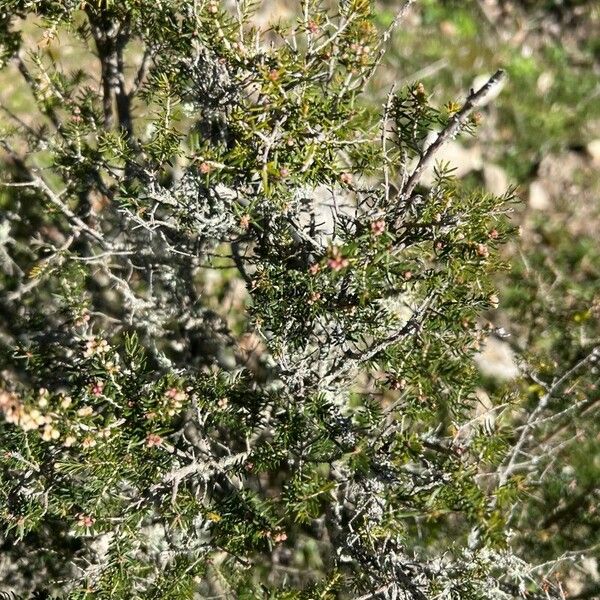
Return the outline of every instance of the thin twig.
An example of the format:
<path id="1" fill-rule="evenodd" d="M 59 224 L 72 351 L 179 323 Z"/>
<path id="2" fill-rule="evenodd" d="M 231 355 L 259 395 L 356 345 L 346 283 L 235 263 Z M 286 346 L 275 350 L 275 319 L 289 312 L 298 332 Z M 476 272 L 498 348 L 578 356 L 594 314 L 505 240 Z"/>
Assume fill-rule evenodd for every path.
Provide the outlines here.
<path id="1" fill-rule="evenodd" d="M 532 428 L 536 426 L 538 418 L 548 405 L 553 396 L 563 385 L 568 380 L 585 365 L 598 356 L 600 348 L 594 348 L 590 353 L 568 370 L 552 384 L 546 393 L 540 399 L 539 403 L 531 413 L 525 425 L 522 430 L 516 445 L 512 449 L 508 463 L 505 468 L 501 470 L 498 484 L 500 488 L 504 485 L 515 468 L 516 462 L 527 439 L 527 437 Z"/>
<path id="2" fill-rule="evenodd" d="M 482 103 L 485 99 L 501 82 L 504 78 L 505 74 L 503 70 L 498 70 L 488 81 L 488 82 L 477 91 L 471 91 L 461 110 L 456 113 L 449 121 L 446 127 L 439 133 L 437 137 L 427 148 L 421 157 L 413 172 L 409 177 L 400 193 L 401 198 L 405 199 L 409 198 L 424 172 L 434 159 L 436 154 L 443 145 L 452 138 L 464 127 L 465 123 L 473 110 Z"/>

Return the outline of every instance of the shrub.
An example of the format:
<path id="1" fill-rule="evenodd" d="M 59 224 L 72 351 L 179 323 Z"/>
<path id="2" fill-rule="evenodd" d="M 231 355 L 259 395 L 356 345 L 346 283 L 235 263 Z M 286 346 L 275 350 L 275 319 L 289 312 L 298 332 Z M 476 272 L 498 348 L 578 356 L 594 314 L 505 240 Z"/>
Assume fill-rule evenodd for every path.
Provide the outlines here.
<path id="1" fill-rule="evenodd" d="M 20 591 L 43 590 L 72 598 L 191 598 L 194 594 L 238 598 L 510 598 L 537 587 L 526 566 L 511 549 L 505 524 L 520 495 L 507 434 L 475 414 L 479 376 L 472 359 L 486 333 L 479 315 L 499 302 L 489 276 L 502 267 L 495 250 L 510 234 L 511 193 L 502 198 L 463 189 L 440 164 L 431 190 L 418 186 L 422 174 L 433 166 L 437 149 L 456 134 L 473 131 L 482 117 L 476 107 L 503 76 L 500 72 L 463 102 L 433 107 L 422 83 L 391 91 L 378 119 L 360 98 L 377 65 L 390 33 L 375 30 L 371 5 L 363 0 L 342 1 L 327 12 L 307 1 L 294 21 L 263 31 L 252 25 L 250 5 L 240 2 L 232 8 L 195 0 L 7 1 L 0 13 L 3 75 L 15 88 L 2 113 L 4 159 L 0 338 L 2 431 L 0 520 L 13 566 L 5 579 Z M 34 101 L 39 114 L 22 113 Z"/>

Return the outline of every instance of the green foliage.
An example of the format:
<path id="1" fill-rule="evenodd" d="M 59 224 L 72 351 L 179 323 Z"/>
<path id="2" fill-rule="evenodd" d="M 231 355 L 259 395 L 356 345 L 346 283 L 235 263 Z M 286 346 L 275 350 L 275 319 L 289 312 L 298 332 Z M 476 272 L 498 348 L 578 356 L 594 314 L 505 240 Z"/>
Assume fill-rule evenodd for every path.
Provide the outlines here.
<path id="1" fill-rule="evenodd" d="M 376 594 L 408 599 L 514 597 L 527 577 L 527 567 L 510 548 L 507 527 L 520 498 L 519 477 L 509 459 L 515 443 L 501 423 L 487 428 L 475 414 L 481 379 L 472 359 L 488 333 L 480 316 L 498 303 L 491 277 L 504 267 L 497 248 L 511 236 L 512 191 L 499 198 L 458 184 L 443 165 L 437 165 L 432 188 L 410 185 L 431 157 L 425 140 L 438 129 L 441 145 L 457 117 L 475 107 L 450 101 L 439 109 L 419 84 L 392 92 L 381 117 L 360 96 L 374 74 L 383 47 L 370 2 L 341 2 L 330 9 L 307 2 L 297 20 L 261 32 L 251 22 L 252 7 L 241 2 L 234 11 L 211 1 L 14 2 L 1 15 L 3 56 L 16 68 L 39 113 L 30 123 L 10 111 L 3 113 L 3 228 L 0 316 L 1 530 L 17 553 L 33 548 L 42 567 L 35 578 L 18 582 L 23 592 L 51 589 L 70 598 L 342 598 Z M 73 66 L 55 42 L 78 44 L 82 54 Z M 474 133 L 482 115 L 464 115 L 459 132 Z M 61 558 L 52 552 L 63 543 L 71 550 Z M 462 13 L 464 36 L 475 35 Z M 501 389 L 492 406 L 507 399 Z M 526 63 L 514 68 L 529 77 Z"/>

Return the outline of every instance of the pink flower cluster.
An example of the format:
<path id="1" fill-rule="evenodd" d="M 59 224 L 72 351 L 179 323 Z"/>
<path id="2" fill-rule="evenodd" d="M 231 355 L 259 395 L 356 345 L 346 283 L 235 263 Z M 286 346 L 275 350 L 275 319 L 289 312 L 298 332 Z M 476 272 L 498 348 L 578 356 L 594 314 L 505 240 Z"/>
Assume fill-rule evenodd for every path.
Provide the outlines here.
<path id="1" fill-rule="evenodd" d="M 386 227 L 386 223 L 382 218 L 371 223 L 371 230 L 373 234 L 373 235 L 378 236 L 382 235 L 385 231 Z"/>
<path id="2" fill-rule="evenodd" d="M 163 441 L 162 437 L 157 434 L 149 434 L 146 439 L 146 446 L 150 448 L 153 447 L 159 446 L 161 445 Z"/>
<path id="3" fill-rule="evenodd" d="M 88 358 L 91 357 L 101 355 L 107 352 L 110 348 L 110 346 L 106 340 L 102 339 L 92 338 L 86 342 L 86 347 L 84 352 L 84 356 Z"/>
<path id="4" fill-rule="evenodd" d="M 42 439 L 45 441 L 57 440 L 60 436 L 60 432 L 54 425 L 54 416 L 50 414 L 44 414 L 37 408 L 30 408 L 22 404 L 18 396 L 14 393 L 9 392 L 5 390 L 0 390 L 0 408 L 7 422 L 18 426 L 25 431 L 30 431 L 42 428 Z M 48 392 L 45 388 L 41 388 L 39 392 L 39 397 L 38 404 L 42 409 L 48 405 Z"/>
<path id="5" fill-rule="evenodd" d="M 95 522 L 95 519 L 91 516 L 84 514 L 79 514 L 77 523 L 79 527 L 85 528 L 89 528 L 93 526 Z"/>
<path id="6" fill-rule="evenodd" d="M 171 387 L 165 394 L 165 400 L 167 411 L 167 416 L 173 416 L 179 412 L 183 406 L 184 402 L 187 401 L 188 397 L 187 393 L 183 390 L 179 389 L 175 387 Z"/>
<path id="7" fill-rule="evenodd" d="M 331 256 L 328 261 L 328 267 L 334 271 L 339 271 L 349 266 L 349 260 L 343 256 L 338 247 L 334 246 L 331 252 Z"/>

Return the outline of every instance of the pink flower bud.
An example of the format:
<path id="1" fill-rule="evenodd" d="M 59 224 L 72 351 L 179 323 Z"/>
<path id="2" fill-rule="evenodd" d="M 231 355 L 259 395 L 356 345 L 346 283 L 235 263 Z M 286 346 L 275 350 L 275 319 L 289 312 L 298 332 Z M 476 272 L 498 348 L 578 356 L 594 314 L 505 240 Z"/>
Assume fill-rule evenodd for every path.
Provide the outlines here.
<path id="1" fill-rule="evenodd" d="M 386 222 L 382 219 L 381 219 L 371 223 L 371 230 L 373 234 L 373 235 L 378 236 L 382 235 L 385 231 L 386 227 Z"/>
<path id="2" fill-rule="evenodd" d="M 345 268 L 349 265 L 349 260 L 341 256 L 334 256 L 328 260 L 328 265 L 331 269 L 335 271 L 339 271 Z"/>
<path id="3" fill-rule="evenodd" d="M 163 441 L 162 437 L 156 434 L 149 434 L 146 439 L 146 443 L 147 447 L 152 447 L 161 445 Z"/>

